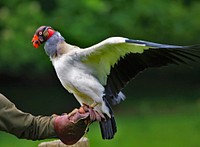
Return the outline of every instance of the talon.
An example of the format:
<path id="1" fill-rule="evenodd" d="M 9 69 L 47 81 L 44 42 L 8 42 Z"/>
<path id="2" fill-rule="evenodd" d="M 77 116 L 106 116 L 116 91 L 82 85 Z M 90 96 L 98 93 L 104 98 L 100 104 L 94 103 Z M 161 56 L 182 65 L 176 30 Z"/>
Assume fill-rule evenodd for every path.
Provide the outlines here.
<path id="1" fill-rule="evenodd" d="M 76 107 L 73 111 L 68 114 L 69 116 L 73 115 L 79 111 Z"/>
<path id="2" fill-rule="evenodd" d="M 79 111 L 79 113 L 85 114 L 83 113 L 89 112 L 90 121 L 92 122 L 95 121 L 102 121 L 100 120 L 105 119 L 105 116 L 100 112 L 96 112 L 98 111 L 94 110 L 94 106 L 95 107 L 99 104 L 95 102 L 91 105 L 90 106 L 84 103 L 83 102 L 81 107 L 80 107 L 78 111 Z"/>
<path id="3" fill-rule="evenodd" d="M 88 111 L 90 107 L 90 106 L 84 103 L 81 104 L 83 105 L 79 108 L 78 112 L 79 110 L 79 113 L 83 114 L 87 112 L 88 112 Z"/>
<path id="4" fill-rule="evenodd" d="M 86 113 L 85 108 L 84 110 L 84 106 L 82 106 L 78 109 L 79 113 L 84 114 L 82 113 Z"/>
<path id="5" fill-rule="evenodd" d="M 93 121 L 96 119 L 95 111 L 93 109 L 89 109 L 90 116 L 90 120 Z"/>

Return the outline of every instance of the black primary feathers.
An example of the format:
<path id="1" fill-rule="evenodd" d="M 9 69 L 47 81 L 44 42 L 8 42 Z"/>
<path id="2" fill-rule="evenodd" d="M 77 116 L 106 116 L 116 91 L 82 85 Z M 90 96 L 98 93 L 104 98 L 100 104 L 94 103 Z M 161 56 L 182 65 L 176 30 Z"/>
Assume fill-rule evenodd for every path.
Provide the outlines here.
<path id="1" fill-rule="evenodd" d="M 195 61 L 194 58 L 200 58 L 200 56 L 195 54 L 195 49 L 200 49 L 200 45 L 190 46 L 180 46 L 168 45 L 160 44 L 149 42 L 137 40 L 126 40 L 127 43 L 141 44 L 150 47 L 142 53 L 131 53 L 124 56 L 126 57 L 120 59 L 111 69 L 110 73 L 108 76 L 107 83 L 105 87 L 106 98 L 109 103 L 112 104 L 119 103 L 123 98 L 119 95 L 121 94 L 121 90 L 140 72 L 147 68 L 152 67 L 158 67 L 165 66 L 169 64 L 178 64 L 182 63 L 186 64 L 185 59 L 192 61 Z"/>

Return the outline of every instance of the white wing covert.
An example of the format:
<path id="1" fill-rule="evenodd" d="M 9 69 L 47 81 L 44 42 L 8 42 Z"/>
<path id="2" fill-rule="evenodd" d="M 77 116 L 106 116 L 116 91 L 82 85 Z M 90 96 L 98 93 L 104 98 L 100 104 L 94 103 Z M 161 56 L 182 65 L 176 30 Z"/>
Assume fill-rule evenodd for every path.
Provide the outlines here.
<path id="1" fill-rule="evenodd" d="M 169 64 L 174 64 L 185 63 L 184 58 L 189 60 L 194 61 L 194 57 L 200 58 L 200 56 L 195 54 L 195 49 L 199 49 L 200 45 L 192 46 L 178 46 L 161 44 L 150 42 L 138 40 L 133 40 L 121 37 L 113 37 L 105 40 L 91 47 L 83 49 L 81 52 L 82 61 L 93 69 L 95 75 L 101 84 L 105 86 L 105 90 L 106 98 L 110 103 L 115 104 L 120 102 L 123 98 L 121 91 L 129 81 L 135 77 L 138 73 L 149 67 L 158 67 L 165 66 Z"/>

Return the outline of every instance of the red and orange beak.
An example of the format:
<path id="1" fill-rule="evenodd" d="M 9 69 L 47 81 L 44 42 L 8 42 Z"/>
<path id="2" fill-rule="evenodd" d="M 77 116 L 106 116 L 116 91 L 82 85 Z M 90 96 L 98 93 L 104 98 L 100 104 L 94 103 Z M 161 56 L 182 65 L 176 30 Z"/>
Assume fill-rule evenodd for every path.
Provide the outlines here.
<path id="1" fill-rule="evenodd" d="M 38 48 L 38 47 L 49 39 L 55 32 L 56 31 L 49 26 L 42 26 L 38 28 L 35 33 L 32 39 L 32 41 L 34 48 Z"/>
<path id="2" fill-rule="evenodd" d="M 39 39 L 38 35 L 34 34 L 33 39 L 32 37 L 32 41 L 34 48 L 38 48 L 40 45 L 41 44 Z"/>

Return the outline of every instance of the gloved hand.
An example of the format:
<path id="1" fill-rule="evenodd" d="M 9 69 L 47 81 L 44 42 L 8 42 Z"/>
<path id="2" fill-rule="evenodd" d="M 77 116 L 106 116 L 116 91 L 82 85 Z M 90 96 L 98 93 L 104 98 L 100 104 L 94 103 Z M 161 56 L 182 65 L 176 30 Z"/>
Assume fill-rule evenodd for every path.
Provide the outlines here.
<path id="1" fill-rule="evenodd" d="M 65 114 L 61 116 L 56 116 L 55 120 L 54 121 L 54 128 L 57 135 L 61 141 L 67 145 L 71 145 L 76 143 L 85 133 L 86 132 L 89 125 L 90 124 L 95 121 L 100 121 L 105 117 L 101 114 L 100 114 L 91 108 L 85 105 L 81 107 L 79 108 L 81 109 L 76 109 L 71 112 L 69 115 Z"/>

